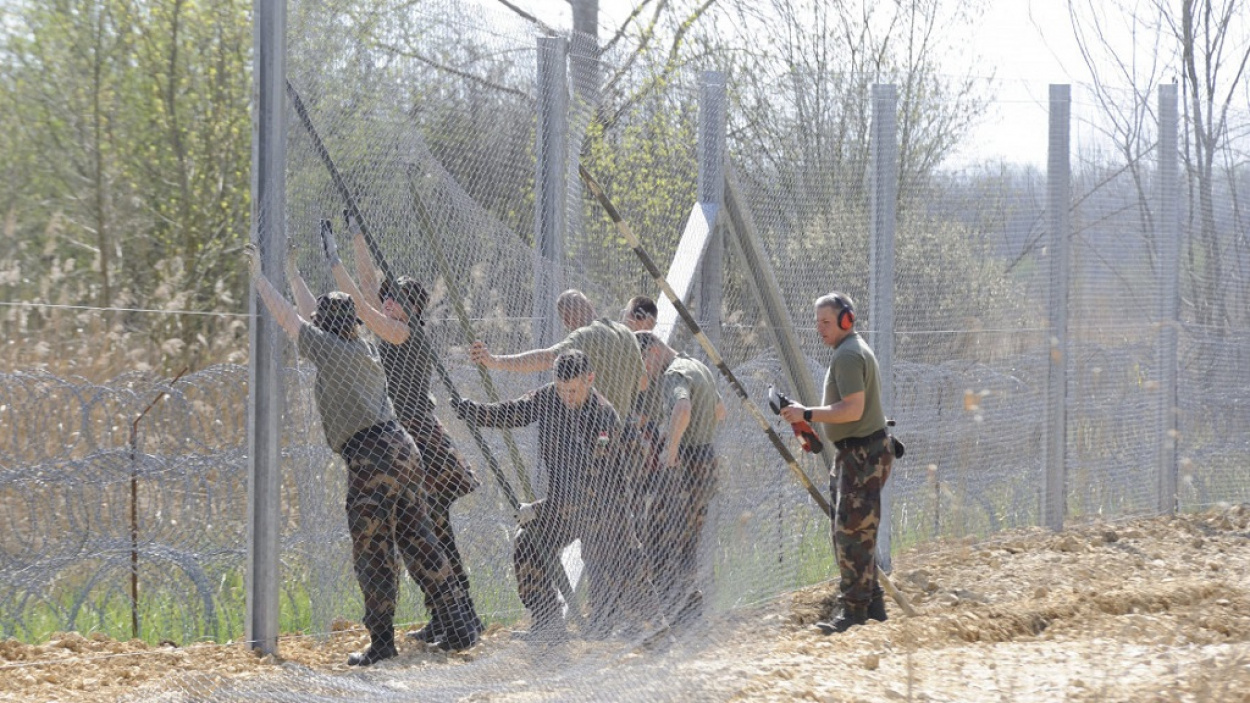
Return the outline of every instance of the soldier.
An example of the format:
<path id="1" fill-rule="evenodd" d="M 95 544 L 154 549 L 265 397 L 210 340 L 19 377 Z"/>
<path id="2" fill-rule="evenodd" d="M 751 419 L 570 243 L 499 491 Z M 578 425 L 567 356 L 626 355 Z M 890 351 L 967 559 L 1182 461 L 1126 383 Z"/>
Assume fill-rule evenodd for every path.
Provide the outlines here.
<path id="1" fill-rule="evenodd" d="M 646 296 L 640 295 L 631 298 L 622 312 L 622 323 L 634 332 L 643 331 L 650 331 L 655 328 L 658 315 L 658 309 L 655 301 Z"/>
<path id="2" fill-rule="evenodd" d="M 853 301 L 845 294 L 834 292 L 815 300 L 816 330 L 824 343 L 835 350 L 825 378 L 823 406 L 810 408 L 795 403 L 780 411 L 786 422 L 808 421 L 821 423 L 827 437 L 838 450 L 830 488 L 836 508 L 832 535 L 840 573 L 839 594 L 841 613 L 833 620 L 816 623 L 823 634 L 841 632 L 872 619 L 886 621 L 884 597 L 876 576 L 876 540 L 881 514 L 881 491 L 889 476 L 895 454 L 881 400 L 880 372 L 874 352 L 854 329 L 855 315 Z"/>
<path id="3" fill-rule="evenodd" d="M 455 578 L 467 594 L 470 590 L 469 579 L 456 543 L 450 517 L 451 503 L 476 489 L 481 484 L 467 462 L 453 444 L 434 412 L 435 404 L 429 391 L 435 354 L 421 330 L 429 297 L 427 291 L 414 279 L 402 275 L 393 283 L 386 281 L 380 286 L 367 244 L 361 232 L 349 218 L 348 227 L 354 233 L 353 242 L 357 271 L 362 287 L 358 288 L 341 262 L 335 238 L 327 220 L 322 226 L 323 247 L 337 284 L 355 300 L 363 322 L 378 339 L 381 362 L 387 378 L 387 390 L 399 420 L 420 450 L 425 470 L 423 474 L 433 531 L 450 563 Z M 439 642 L 446 628 L 445 624 L 435 617 L 431 595 L 425 592 L 425 605 L 432 618 L 425 628 L 409 633 L 409 637 L 429 643 Z M 481 620 L 475 620 L 470 627 L 479 632 L 485 628 Z"/>
<path id="4" fill-rule="evenodd" d="M 472 343 L 470 350 L 470 359 L 489 368 L 515 372 L 535 372 L 550 368 L 557 355 L 568 349 L 582 350 L 588 357 L 595 372 L 594 385 L 629 426 L 634 424 L 630 417 L 637 394 L 647 383 L 640 350 L 631 330 L 623 324 L 604 317 L 596 319 L 595 307 L 580 290 L 571 289 L 563 292 L 556 300 L 556 311 L 568 333 L 562 341 L 546 349 L 537 349 L 513 355 L 494 356 L 481 341 Z M 592 590 L 588 598 L 592 626 L 601 629 L 610 627 L 610 623 L 600 617 L 610 617 L 612 605 L 599 602 Z M 635 461 L 618 463 L 625 490 L 635 490 L 636 482 L 631 478 L 639 473 L 636 456 Z M 599 572 L 600 564 L 588 559 L 586 563 L 588 578 L 592 583 L 610 579 L 612 574 Z M 622 522 L 630 520 L 629 508 L 635 502 L 627 499 L 621 503 L 627 513 L 615 518 Z"/>
<path id="5" fill-rule="evenodd" d="M 516 372 L 538 372 L 550 368 L 557 355 L 568 349 L 579 349 L 587 354 L 596 373 L 595 387 L 623 417 L 630 412 L 644 377 L 644 371 L 640 350 L 631 330 L 622 324 L 604 317 L 596 319 L 594 306 L 581 291 L 571 289 L 561 293 L 556 302 L 556 310 L 569 334 L 560 342 L 546 349 L 537 349 L 513 355 L 494 356 L 483 342 L 475 341 L 470 348 L 470 360 L 488 368 Z"/>
<path id="6" fill-rule="evenodd" d="M 639 413 L 644 426 L 654 422 L 659 435 L 655 444 L 658 455 L 646 480 L 643 500 L 651 505 L 640 519 L 644 548 L 651 560 L 651 575 L 661 600 L 661 607 L 672 625 L 688 624 L 701 617 L 703 596 L 697 585 L 699 544 L 710 501 L 715 489 L 717 461 L 712 441 L 715 429 L 727 414 L 711 371 L 702 363 L 674 350 L 649 331 L 636 332 L 651 386 L 640 402 Z"/>
<path id="7" fill-rule="evenodd" d="M 454 577 L 449 563 L 433 534 L 426 507 L 419 451 L 397 420 L 386 390 L 386 377 L 373 349 L 356 334 L 359 321 L 351 297 L 336 291 L 315 299 L 288 256 L 288 269 L 298 308 L 292 306 L 263 275 L 257 249 L 248 245 L 249 269 L 258 294 L 280 327 L 295 341 L 300 353 L 316 365 L 315 399 L 328 445 L 348 463 L 346 508 L 356 576 L 365 601 L 364 623 L 370 635 L 370 647 L 349 657 L 348 665 L 367 666 L 397 655 L 393 623 L 398 587 L 397 548 L 412 578 L 429 594 L 442 622 L 452 623 L 440 645 L 445 650 L 463 650 L 476 644 L 479 634 L 468 626 L 477 618 L 466 591 Z"/>
<path id="8" fill-rule="evenodd" d="M 567 636 L 554 577 L 562 548 L 581 538 L 587 565 L 611 566 L 611 580 L 591 578 L 591 600 L 608 608 L 633 606 L 644 589 L 640 582 L 645 578 L 641 555 L 633 544 L 635 540 L 628 520 L 613 518 L 624 513 L 622 475 L 616 465 L 621 459 L 621 424 L 615 409 L 594 387 L 596 375 L 588 355 L 577 349 L 562 351 L 553 362 L 555 380 L 515 400 L 486 404 L 453 398 L 452 407 L 463 420 L 484 427 L 521 427 L 536 423 L 541 456 L 548 472 L 547 497 L 521 508 L 522 527 L 515 540 L 514 561 L 519 597 L 532 616 L 531 630 L 518 636 L 533 641 L 561 641 Z M 624 601 L 619 594 L 630 594 Z"/>

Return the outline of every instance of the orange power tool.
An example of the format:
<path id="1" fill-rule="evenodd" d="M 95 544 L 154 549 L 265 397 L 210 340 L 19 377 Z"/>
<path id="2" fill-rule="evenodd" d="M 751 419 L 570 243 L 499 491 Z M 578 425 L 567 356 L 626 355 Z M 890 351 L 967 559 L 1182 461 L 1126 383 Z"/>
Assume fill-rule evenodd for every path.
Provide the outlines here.
<path id="1" fill-rule="evenodd" d="M 791 424 L 793 432 L 800 440 L 803 450 L 809 453 L 817 454 L 823 451 L 823 444 L 813 427 L 806 421 L 801 420 Z M 770 384 L 768 392 L 768 404 L 773 413 L 780 415 L 781 409 L 793 404 L 791 400 Z"/>

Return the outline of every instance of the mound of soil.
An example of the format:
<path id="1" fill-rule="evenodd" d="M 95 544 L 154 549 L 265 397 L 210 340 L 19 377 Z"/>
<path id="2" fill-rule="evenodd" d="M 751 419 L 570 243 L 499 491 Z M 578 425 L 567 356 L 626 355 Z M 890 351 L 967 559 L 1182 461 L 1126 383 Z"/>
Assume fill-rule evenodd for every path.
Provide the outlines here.
<path id="1" fill-rule="evenodd" d="M 896 558 L 893 582 L 920 612 L 909 619 L 890 601 L 890 619 L 826 638 L 810 626 L 831 613 L 830 585 L 809 589 L 741 618 L 740 628 L 673 659 L 667 675 L 708 684 L 709 698 L 772 701 L 1250 701 L 1250 506 L 1238 505 L 1191 515 L 1076 526 L 1058 534 L 1039 529 L 1015 531 L 973 544 L 931 544 Z M 366 645 L 365 633 L 350 623 L 340 623 L 329 638 L 288 637 L 281 641 L 282 660 L 257 656 L 241 645 L 160 646 L 64 632 L 41 646 L 0 641 L 0 701 L 110 701 L 145 690 L 157 696 L 175 677 L 196 671 L 208 681 L 279 675 L 288 661 L 328 675 L 347 670 L 345 655 Z M 475 650 L 454 656 L 422 651 L 406 644 L 392 667 L 453 666 L 515 645 L 496 627 Z M 508 700 L 512 694 L 496 691 L 473 694 L 474 701 Z"/>

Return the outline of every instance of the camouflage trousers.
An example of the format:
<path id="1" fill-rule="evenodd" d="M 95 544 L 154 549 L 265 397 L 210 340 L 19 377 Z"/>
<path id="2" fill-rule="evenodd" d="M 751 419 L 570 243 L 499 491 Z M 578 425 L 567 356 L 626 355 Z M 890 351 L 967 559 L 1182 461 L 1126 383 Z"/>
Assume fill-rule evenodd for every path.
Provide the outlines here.
<path id="1" fill-rule="evenodd" d="M 480 482 L 463 456 L 452 443 L 443 426 L 435 416 L 429 415 L 404 421 L 404 427 L 420 451 L 423 466 L 422 483 L 426 489 L 427 507 L 434 535 L 448 560 L 455 580 L 467 593 L 470 585 L 461 555 L 456 544 L 450 517 L 450 509 L 454 501 L 480 487 Z M 434 604 L 430 592 L 425 592 L 426 610 L 432 612 Z"/>
<path id="2" fill-rule="evenodd" d="M 679 448 L 679 468 L 671 469 L 654 464 L 646 483 L 643 502 L 644 510 L 639 520 L 642 543 L 650 563 L 650 576 L 659 595 L 661 606 L 667 616 L 674 616 L 687 604 L 702 598 L 698 586 L 698 550 L 711 499 L 715 491 L 717 462 L 712 445 Z"/>
<path id="3" fill-rule="evenodd" d="M 422 474 L 422 481 L 429 495 L 443 496 L 451 501 L 469 494 L 482 484 L 464 457 L 456 448 L 439 420 L 433 414 L 404 420 L 403 427 L 411 437 L 421 453 L 422 461 L 425 470 Z"/>
<path id="4" fill-rule="evenodd" d="M 375 426 L 354 435 L 340 451 L 348 466 L 346 511 L 352 541 L 354 570 L 363 595 L 365 609 L 364 624 L 374 638 L 391 636 L 398 592 L 399 569 L 396 558 L 397 551 L 410 575 L 435 604 L 451 607 L 466 595 L 453 577 L 451 566 L 436 538 L 427 508 L 428 498 L 421 482 L 421 456 L 412 440 L 396 421 Z"/>
<path id="5" fill-rule="evenodd" d="M 535 517 L 517 533 L 514 548 L 514 564 L 519 598 L 537 622 L 550 622 L 560 618 L 556 569 L 563 569 L 560 559 L 561 551 L 575 540 L 581 539 L 592 626 L 605 631 L 612 629 L 611 620 L 614 615 L 632 619 L 644 618 L 650 588 L 645 583 L 645 568 L 630 522 L 624 514 L 625 506 L 597 504 L 573 505 L 563 502 L 554 503 L 544 499 L 535 503 Z"/>
<path id="6" fill-rule="evenodd" d="M 837 503 L 832 533 L 840 574 L 839 597 L 844 607 L 861 611 L 866 609 L 879 587 L 876 574 L 876 556 L 877 534 L 881 519 L 881 491 L 890 474 L 893 458 L 890 436 L 841 450 L 837 454 L 835 471 L 831 480 L 831 492 Z"/>

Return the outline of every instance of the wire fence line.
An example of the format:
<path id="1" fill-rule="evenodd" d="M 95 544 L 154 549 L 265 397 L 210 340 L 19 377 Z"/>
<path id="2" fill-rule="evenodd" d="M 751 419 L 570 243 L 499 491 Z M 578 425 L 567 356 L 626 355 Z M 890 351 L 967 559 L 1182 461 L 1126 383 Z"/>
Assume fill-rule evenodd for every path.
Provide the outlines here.
<path id="1" fill-rule="evenodd" d="M 1047 396 L 1053 354 L 1045 173 L 1000 164 L 908 180 L 898 194 L 893 328 L 880 329 L 872 315 L 870 205 L 858 170 L 787 160 L 771 164 L 731 137 L 728 149 L 813 377 L 819 379 L 829 358 L 809 323 L 812 299 L 836 287 L 856 298 L 869 339 L 893 338 L 894 417 L 909 451 L 891 480 L 894 548 L 1043 524 Z M 536 258 L 535 90 L 538 49 L 530 30 L 496 16 L 481 22 L 456 2 L 345 29 L 335 7 L 292 1 L 290 74 L 393 268 L 424 283 L 432 294 L 424 334 L 462 396 L 481 402 L 488 394 L 466 348 L 476 338 L 499 354 L 538 348 L 535 279 L 547 277 L 585 291 L 601 316 L 614 317 L 630 296 L 658 292 L 573 177 L 564 179 L 567 233 L 562 261 Z M 126 638 L 135 618 L 145 640 L 223 640 L 241 637 L 247 548 L 247 368 L 222 363 L 169 382 L 150 373 L 124 374 L 105 383 L 20 369 L 0 374 L 0 635 L 39 641 L 58 629 L 98 630 Z M 1065 408 L 1065 514 L 1072 519 L 1157 512 L 1160 416 L 1166 413 L 1159 337 L 1165 328 L 1177 331 L 1177 496 L 1182 509 L 1249 500 L 1250 337 L 1194 312 L 1212 269 L 1182 261 L 1180 325 L 1163 318 L 1165 239 L 1150 226 L 1159 205 L 1126 163 L 1094 158 L 1093 100 L 1078 86 L 1072 105 L 1077 124 L 1072 189 Z M 732 405 L 714 440 L 721 462 L 699 545 L 698 577 L 709 621 L 831 577 L 827 524 L 742 409 Z M 315 396 L 321 368 L 292 354 L 284 378 L 282 476 L 282 630 L 325 635 L 338 619 L 358 620 L 365 605 L 352 566 L 352 539 L 343 512 L 349 469 L 327 444 Z M 679 72 L 654 102 L 622 107 L 618 117 L 632 128 L 614 141 L 594 142 L 595 91 L 573 72 L 565 175 L 583 158 L 613 175 L 605 183 L 660 262 L 672 262 L 697 189 L 698 75 Z M 516 524 L 504 494 L 486 475 L 484 457 L 436 381 L 434 414 L 484 483 L 454 505 L 451 516 L 479 615 L 491 623 L 524 621 L 513 558 Z M 402 693 L 384 682 L 297 673 L 289 681 L 249 682 L 215 689 L 215 700 L 246 699 L 281 689 L 313 699 L 447 697 L 507 684 L 540 665 L 516 653 L 443 673 L 404 676 Z M 316 294 L 336 288 L 317 235 L 320 219 L 332 218 L 348 269 L 356 269 L 337 194 L 306 133 L 290 119 L 286 223 L 300 270 Z M 756 402 L 784 375 L 770 327 L 731 248 L 727 247 L 720 310 L 697 312 L 718 321 L 718 347 Z M 1234 322 L 1245 297 L 1250 266 L 1234 181 L 1220 184 L 1214 247 L 1229 264 L 1218 288 Z M 592 695 L 576 681 L 621 654 L 616 652 L 545 663 L 558 676 L 534 689 L 560 698 Z M 609 679 L 617 698 L 677 697 L 684 684 L 642 671 Z M 515 429 L 516 445 L 538 496 L 552 491 L 537 429 Z M 386 50 L 416 34 L 444 40 L 470 36 L 437 61 Z M 501 399 L 515 398 L 550 381 L 550 373 L 491 373 Z M 401 625 L 427 619 L 426 601 L 407 579 L 394 617 Z M 514 57 L 492 69 L 489 87 L 444 67 L 474 65 L 489 55 Z M 487 431 L 487 449 L 501 459 L 510 453 L 500 432 Z M 709 627 L 688 631 L 682 643 L 695 648 L 715 636 Z M 568 575 L 581 575 L 590 561 L 562 551 Z M 776 145 L 794 156 L 808 146 L 796 132 Z M 823 463 L 802 455 L 804 471 L 823 486 Z M 192 677 L 180 684 L 190 696 L 209 685 Z M 997 106 L 1003 110 L 1045 110 L 1034 102 Z M 679 333 L 674 344 L 693 352 L 695 345 Z M 642 170 L 667 190 L 632 177 Z M 1182 200 L 1182 223 L 1198 205 Z"/>

